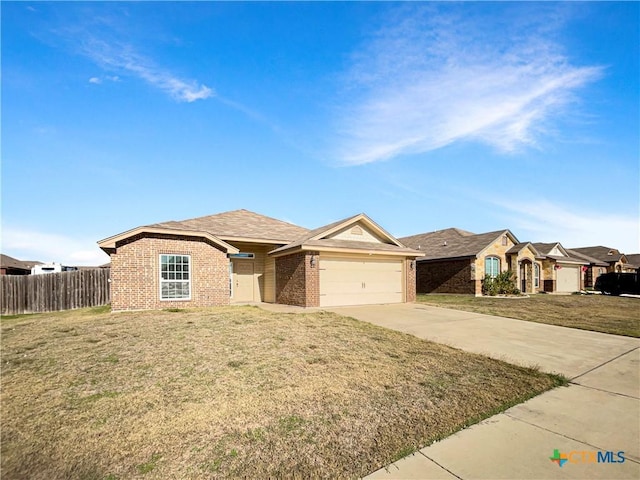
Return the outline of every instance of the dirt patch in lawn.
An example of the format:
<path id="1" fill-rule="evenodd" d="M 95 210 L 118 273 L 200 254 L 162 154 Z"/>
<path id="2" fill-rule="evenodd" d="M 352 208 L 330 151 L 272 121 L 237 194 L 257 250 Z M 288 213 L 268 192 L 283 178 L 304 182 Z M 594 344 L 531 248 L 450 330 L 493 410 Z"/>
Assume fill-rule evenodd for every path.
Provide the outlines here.
<path id="1" fill-rule="evenodd" d="M 422 446 L 562 382 L 556 377 L 447 347 L 331 313 L 275 314 L 253 307 L 232 307 L 206 310 L 109 314 L 102 309 L 2 319 L 2 415 L 1 478 L 103 478 L 324 477 L 358 477 L 373 471 Z"/>
<path id="2" fill-rule="evenodd" d="M 640 299 L 599 295 L 551 295 L 539 294 L 528 297 L 512 298 L 475 297 L 470 295 L 450 295 L 422 294 L 417 296 L 420 303 L 436 306 L 543 323 L 606 333 L 636 337 L 640 337 Z"/>

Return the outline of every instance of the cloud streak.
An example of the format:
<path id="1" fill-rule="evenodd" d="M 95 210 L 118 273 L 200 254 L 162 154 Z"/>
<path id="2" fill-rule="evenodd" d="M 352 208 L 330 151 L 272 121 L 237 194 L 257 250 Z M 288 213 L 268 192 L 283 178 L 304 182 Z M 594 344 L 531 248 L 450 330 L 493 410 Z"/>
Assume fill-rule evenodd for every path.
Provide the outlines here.
<path id="1" fill-rule="evenodd" d="M 463 16 L 456 8 L 445 7 L 446 13 L 430 6 L 412 6 L 395 15 L 388 26 L 383 28 L 354 56 L 352 66 L 344 78 L 347 98 L 338 116 L 340 136 L 338 155 L 346 164 L 358 165 L 389 159 L 400 155 L 428 152 L 459 141 L 477 141 L 509 154 L 525 146 L 537 146 L 541 135 L 548 132 L 552 118 L 564 113 L 568 104 L 575 100 L 576 90 L 602 76 L 602 66 L 572 66 L 556 41 L 550 17 L 542 15 L 534 19 L 511 18 L 505 11 L 499 16 L 478 15 L 466 9 Z"/>
<path id="2" fill-rule="evenodd" d="M 9 226 L 3 226 L 2 237 L 2 244 L 3 252 L 22 260 L 30 260 L 46 262 L 55 262 L 71 266 L 98 266 L 109 261 L 109 257 L 98 248 L 94 240 L 86 240 L 63 235 L 46 233 L 29 229 Z"/>
<path id="3" fill-rule="evenodd" d="M 214 90 L 194 80 L 183 79 L 169 71 L 158 66 L 154 62 L 135 51 L 132 46 L 114 41 L 110 42 L 92 37 L 88 37 L 82 45 L 82 53 L 105 69 L 135 76 L 170 95 L 175 100 L 188 103 L 209 98 L 215 96 Z"/>
<path id="4" fill-rule="evenodd" d="M 599 245 L 603 245 L 618 249 L 626 253 L 635 253 L 640 252 L 640 223 L 637 217 L 594 210 L 578 210 L 543 199 L 532 203 L 523 203 L 494 201 L 493 204 L 516 214 L 509 217 L 508 223 L 521 240 L 548 242 L 559 241 L 567 248 Z M 526 233 L 529 237 L 524 239 L 521 232 Z"/>

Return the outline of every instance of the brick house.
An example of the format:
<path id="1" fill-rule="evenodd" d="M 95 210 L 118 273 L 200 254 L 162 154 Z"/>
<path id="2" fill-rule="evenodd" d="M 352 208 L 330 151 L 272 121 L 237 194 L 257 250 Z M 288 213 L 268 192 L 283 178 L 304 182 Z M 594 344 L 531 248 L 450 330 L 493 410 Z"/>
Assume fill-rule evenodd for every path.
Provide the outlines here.
<path id="1" fill-rule="evenodd" d="M 36 265 L 39 265 L 43 262 L 33 261 L 25 261 L 19 260 L 4 254 L 0 254 L 0 275 L 31 275 L 31 268 Z"/>
<path id="2" fill-rule="evenodd" d="M 425 256 L 417 260 L 416 275 L 416 289 L 418 293 L 457 293 L 482 295 L 482 282 L 486 274 L 493 276 L 508 270 L 514 272 L 516 284 L 524 292 L 533 293 L 537 290 L 535 272 L 541 273 L 535 266 L 538 253 L 531 243 L 520 243 L 511 231 L 505 230 L 476 234 L 455 228 L 448 229 L 400 238 L 401 243 L 424 253 Z"/>
<path id="3" fill-rule="evenodd" d="M 598 276 L 605 273 L 620 272 L 632 273 L 636 271 L 636 267 L 628 260 L 627 256 L 621 253 L 616 249 L 603 246 L 594 246 L 592 247 L 583 247 L 567 249 L 571 255 L 587 262 L 587 268 L 585 274 L 585 288 L 594 288 L 596 280 Z"/>
<path id="4" fill-rule="evenodd" d="M 575 255 L 571 255 L 561 244 L 557 243 L 534 243 L 533 245 L 539 253 L 537 260 L 542 270 L 542 280 L 537 291 L 551 293 L 571 293 L 585 289 L 585 281 L 589 266 L 589 262 Z"/>
<path id="5" fill-rule="evenodd" d="M 415 259 L 423 254 L 405 246 L 363 213 L 311 231 L 305 228 L 245 210 L 237 210 L 183 221 L 172 221 L 139 227 L 102 240 L 98 244 L 111 258 L 112 306 L 113 311 L 226 305 L 236 302 L 264 302 L 290 304 L 305 307 L 410 302 L 415 300 Z"/>

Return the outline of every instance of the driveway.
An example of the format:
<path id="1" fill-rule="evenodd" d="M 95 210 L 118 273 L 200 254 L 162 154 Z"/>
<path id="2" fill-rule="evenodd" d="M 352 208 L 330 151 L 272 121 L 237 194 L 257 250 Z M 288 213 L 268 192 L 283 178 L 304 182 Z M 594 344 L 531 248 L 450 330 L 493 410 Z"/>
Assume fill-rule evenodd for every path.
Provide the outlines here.
<path id="1" fill-rule="evenodd" d="M 439 478 L 446 479 L 526 479 L 586 478 L 595 479 L 640 478 L 640 339 L 624 337 L 416 304 L 330 308 L 335 312 L 440 343 L 525 366 L 538 366 L 544 371 L 561 373 L 572 380 L 569 386 L 554 389 L 449 437 L 370 475 L 368 479 L 398 478 L 407 479 Z M 569 460 L 561 467 L 550 460 L 556 450 Z"/>

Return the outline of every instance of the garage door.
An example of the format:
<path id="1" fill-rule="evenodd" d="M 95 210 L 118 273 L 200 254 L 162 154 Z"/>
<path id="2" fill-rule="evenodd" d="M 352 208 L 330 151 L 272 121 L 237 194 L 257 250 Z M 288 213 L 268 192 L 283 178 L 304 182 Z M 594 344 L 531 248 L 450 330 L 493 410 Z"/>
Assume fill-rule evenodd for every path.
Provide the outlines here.
<path id="1" fill-rule="evenodd" d="M 557 280 L 556 291 L 564 293 L 572 293 L 580 290 L 580 267 L 574 267 L 562 266 L 557 272 Z"/>
<path id="2" fill-rule="evenodd" d="M 403 301 L 403 289 L 402 260 L 394 260 L 352 259 L 325 257 L 321 256 L 319 264 L 320 274 L 320 306 L 360 305 L 364 304 L 399 303 Z"/>

